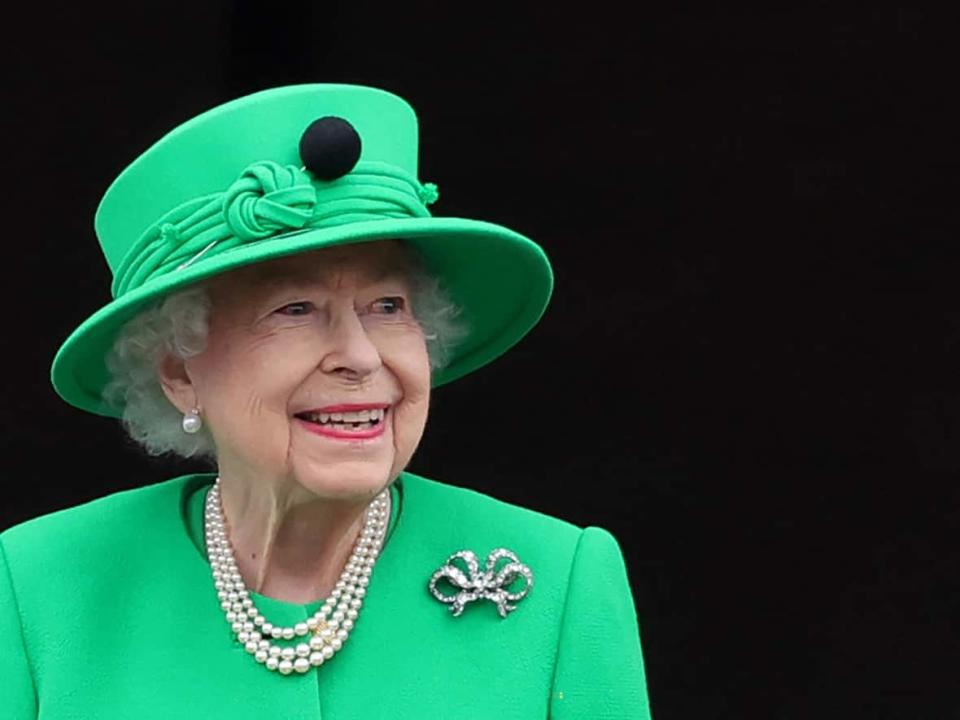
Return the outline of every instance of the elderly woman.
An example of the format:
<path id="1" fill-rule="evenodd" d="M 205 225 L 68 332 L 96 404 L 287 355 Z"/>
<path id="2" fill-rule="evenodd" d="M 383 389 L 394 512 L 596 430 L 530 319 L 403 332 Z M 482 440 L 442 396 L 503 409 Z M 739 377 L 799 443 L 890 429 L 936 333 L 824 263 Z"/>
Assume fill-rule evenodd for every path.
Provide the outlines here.
<path id="1" fill-rule="evenodd" d="M 377 89 L 341 85 L 302 85 L 263 91 L 210 110 L 171 131 L 129 166 L 109 188 L 97 212 L 96 230 L 114 277 L 113 300 L 76 329 L 55 357 L 51 378 L 60 396 L 80 409 L 116 417 L 149 453 L 208 458 L 216 472 L 186 475 L 29 521 L 0 534 L 0 705 L 4 719 L 115 718 L 640 718 L 649 717 L 637 623 L 621 551 L 608 531 L 569 523 L 404 471 L 425 431 L 431 388 L 471 372 L 516 343 L 540 317 L 551 291 L 551 269 L 539 246 L 504 227 L 473 220 L 432 217 L 426 207 L 437 198 L 437 187 L 417 181 L 417 117 L 403 99 Z"/>

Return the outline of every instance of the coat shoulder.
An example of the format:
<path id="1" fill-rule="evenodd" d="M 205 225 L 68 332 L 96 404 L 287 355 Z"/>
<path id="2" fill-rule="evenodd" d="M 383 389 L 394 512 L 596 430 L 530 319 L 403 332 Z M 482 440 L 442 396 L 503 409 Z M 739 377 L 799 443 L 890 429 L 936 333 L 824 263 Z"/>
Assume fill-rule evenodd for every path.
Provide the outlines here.
<path id="1" fill-rule="evenodd" d="M 404 504 L 410 506 L 420 522 L 427 520 L 434 540 L 442 539 L 449 544 L 458 542 L 479 544 L 475 551 L 485 553 L 497 547 L 505 547 L 516 550 L 525 548 L 538 555 L 548 547 L 558 557 L 570 558 L 584 530 L 575 524 L 547 514 L 499 499 L 481 492 L 409 473 L 403 473 Z"/>
<path id="2" fill-rule="evenodd" d="M 18 564 L 25 566 L 38 565 L 48 567 L 53 558 L 70 558 L 72 562 L 82 561 L 84 555 L 91 554 L 101 558 L 116 553 L 118 549 L 148 541 L 151 534 L 160 528 L 181 521 L 181 500 L 188 489 L 198 483 L 209 482 L 203 475 L 185 475 L 151 485 L 118 492 L 95 499 L 85 503 L 27 520 L 0 533 L 0 544 L 8 556 L 16 558 Z"/>

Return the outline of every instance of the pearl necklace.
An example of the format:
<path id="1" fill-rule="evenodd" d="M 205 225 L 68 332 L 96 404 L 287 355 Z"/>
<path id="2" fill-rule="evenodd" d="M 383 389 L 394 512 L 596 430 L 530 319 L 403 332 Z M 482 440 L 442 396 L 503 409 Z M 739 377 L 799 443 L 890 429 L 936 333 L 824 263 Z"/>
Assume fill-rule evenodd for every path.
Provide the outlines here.
<path id="1" fill-rule="evenodd" d="M 294 672 L 305 673 L 312 667 L 319 667 L 342 648 L 355 624 L 365 596 L 373 566 L 381 550 L 390 516 L 390 490 L 383 490 L 367 507 L 364 525 L 343 571 L 329 597 L 318 611 L 304 622 L 287 627 L 277 626 L 267 621 L 254 604 L 239 572 L 227 534 L 227 527 L 223 511 L 219 476 L 207 495 L 205 507 L 205 528 L 208 558 L 221 607 L 237 639 L 254 659 L 269 670 L 288 675 Z M 309 635 L 309 640 L 285 646 L 274 644 L 271 640 L 293 640 Z"/>

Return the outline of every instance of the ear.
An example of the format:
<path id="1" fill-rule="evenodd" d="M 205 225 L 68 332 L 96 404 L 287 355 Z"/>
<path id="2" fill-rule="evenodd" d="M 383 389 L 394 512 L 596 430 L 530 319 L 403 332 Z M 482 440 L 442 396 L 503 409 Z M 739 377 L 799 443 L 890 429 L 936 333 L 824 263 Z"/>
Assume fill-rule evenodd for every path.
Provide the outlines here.
<path id="1" fill-rule="evenodd" d="M 165 394 L 172 404 L 182 412 L 185 413 L 197 406 L 197 396 L 187 369 L 185 360 L 174 355 L 167 353 L 157 367 L 158 379 Z"/>

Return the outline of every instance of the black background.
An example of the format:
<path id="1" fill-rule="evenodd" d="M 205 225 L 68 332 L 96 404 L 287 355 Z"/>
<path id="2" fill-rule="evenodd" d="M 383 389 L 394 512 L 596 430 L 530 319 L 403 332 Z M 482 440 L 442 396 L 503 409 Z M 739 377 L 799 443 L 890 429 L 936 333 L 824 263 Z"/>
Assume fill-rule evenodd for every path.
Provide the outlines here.
<path id="1" fill-rule="evenodd" d="M 70 409 L 49 388 L 48 366 L 62 338 L 107 298 L 109 277 L 91 228 L 99 195 L 122 167 L 164 132 L 196 113 L 246 92 L 293 82 L 354 82 L 384 87 L 410 100 L 421 118 L 421 179 L 441 186 L 434 213 L 499 221 L 541 242 L 556 266 L 556 297 L 542 322 L 518 347 L 491 366 L 436 393 L 429 427 L 412 469 L 580 523 L 608 527 L 623 545 L 640 618 L 654 718 L 959 718 L 958 576 L 958 336 L 956 179 L 958 166 L 954 20 L 914 6 L 812 2 L 789 10 L 698 6 L 520 5 L 501 11 L 485 4 L 287 3 L 34 4 L 4 22 L 2 347 L 6 386 L 2 428 L 6 467 L 0 526 L 190 469 L 171 461 L 149 461 L 125 441 L 115 423 Z"/>

